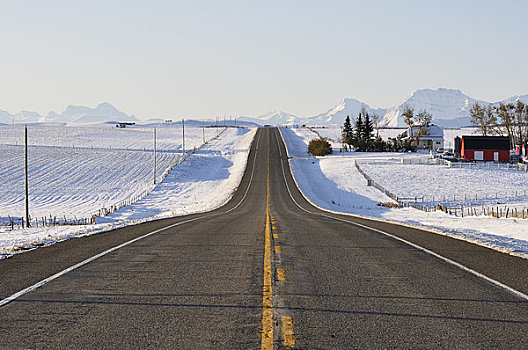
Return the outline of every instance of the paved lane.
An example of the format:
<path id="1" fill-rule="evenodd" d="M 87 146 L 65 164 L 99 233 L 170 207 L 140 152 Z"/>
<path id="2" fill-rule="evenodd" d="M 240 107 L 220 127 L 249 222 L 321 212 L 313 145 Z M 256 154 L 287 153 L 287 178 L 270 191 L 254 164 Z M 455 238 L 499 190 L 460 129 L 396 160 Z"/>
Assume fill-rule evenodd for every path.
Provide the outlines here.
<path id="1" fill-rule="evenodd" d="M 300 348 L 342 349 L 351 348 L 524 348 L 528 339 L 528 303 L 471 274 L 417 249 L 369 229 L 344 222 L 355 222 L 376 228 L 423 246 L 474 269 L 481 270 L 501 282 L 510 282 L 523 293 L 527 291 L 527 261 L 457 240 L 405 227 L 321 212 L 310 205 L 297 190 L 286 167 L 283 175 L 279 170 L 272 173 L 272 211 L 276 220 L 276 245 L 282 247 L 278 259 L 287 277 L 285 282 L 278 283 L 275 292 L 293 321 L 296 337 L 296 345 Z M 271 142 L 272 154 L 283 155 L 271 159 L 272 169 L 281 169 L 282 163 L 286 166 L 285 148 L 278 142 Z M 295 201 L 288 195 L 288 186 Z M 281 138 L 276 131 L 273 138 Z"/>
<path id="2" fill-rule="evenodd" d="M 357 222 L 407 239 L 505 283 L 524 293 L 528 291 L 527 260 L 515 258 L 467 243 L 413 229 L 322 212 L 310 206 L 295 187 L 289 171 L 284 147 L 277 129 L 261 129 L 257 134 L 241 186 L 227 205 L 211 213 L 154 222 L 81 239 L 76 239 L 22 254 L 0 262 L 0 294 L 3 298 L 93 255 L 150 232 L 161 231 L 109 253 L 66 274 L 0 308 L 0 348 L 88 348 L 227 349 L 281 348 L 320 349 L 376 348 L 523 348 L 528 339 L 528 303 L 478 277 L 415 248 L 372 230 L 342 221 Z"/>

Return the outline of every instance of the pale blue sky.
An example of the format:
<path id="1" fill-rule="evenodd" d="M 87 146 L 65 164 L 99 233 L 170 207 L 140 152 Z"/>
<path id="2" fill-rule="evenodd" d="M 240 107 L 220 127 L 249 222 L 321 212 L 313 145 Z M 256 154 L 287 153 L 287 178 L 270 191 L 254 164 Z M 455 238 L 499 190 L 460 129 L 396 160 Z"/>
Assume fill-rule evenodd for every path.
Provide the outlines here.
<path id="1" fill-rule="evenodd" d="M 310 116 L 325 111 L 345 97 L 354 97 L 375 107 L 388 107 L 398 103 L 416 88 L 456 87 L 474 98 L 495 101 L 517 94 L 528 94 L 527 1 L 315 1 L 303 0 L 287 1 L 52 1 L 0 1 L 0 109 L 16 112 L 24 108 L 44 114 L 52 109 L 60 112 L 69 104 L 94 106 L 105 100 L 129 114 L 135 113 L 140 117 L 212 117 L 216 115 L 257 115 L 278 109 L 301 116 Z"/>

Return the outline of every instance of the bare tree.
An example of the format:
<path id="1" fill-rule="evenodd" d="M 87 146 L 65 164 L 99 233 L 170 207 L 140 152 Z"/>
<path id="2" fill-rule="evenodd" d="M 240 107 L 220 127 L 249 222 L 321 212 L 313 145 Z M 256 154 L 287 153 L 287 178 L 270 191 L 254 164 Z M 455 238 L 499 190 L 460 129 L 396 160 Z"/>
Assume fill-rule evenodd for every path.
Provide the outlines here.
<path id="1" fill-rule="evenodd" d="M 519 144 L 522 140 L 523 136 L 526 137 L 528 133 L 528 107 L 522 101 L 518 100 L 514 107 L 515 131 L 515 144 Z"/>
<path id="2" fill-rule="evenodd" d="M 433 115 L 426 110 L 424 109 L 417 114 L 415 119 L 416 119 L 417 124 L 421 126 L 422 127 L 428 128 L 431 124 L 433 117 Z"/>
<path id="3" fill-rule="evenodd" d="M 380 137 L 379 136 L 379 130 L 380 126 L 381 118 L 378 114 L 374 113 L 373 112 L 370 116 L 371 120 L 376 131 L 376 138 Z"/>
<path id="4" fill-rule="evenodd" d="M 497 115 L 500 120 L 500 124 L 499 129 L 502 133 L 506 133 L 510 140 L 511 145 L 515 144 L 515 121 L 514 110 L 515 108 L 513 104 L 509 103 L 505 104 L 501 103 L 497 107 L 496 105 L 495 110 Z"/>
<path id="5" fill-rule="evenodd" d="M 490 105 L 486 106 L 481 105 L 477 102 L 470 108 L 471 124 L 475 126 L 480 133 L 484 136 L 487 136 L 493 134 L 494 130 L 497 126 L 497 119 L 494 113 L 493 109 Z"/>

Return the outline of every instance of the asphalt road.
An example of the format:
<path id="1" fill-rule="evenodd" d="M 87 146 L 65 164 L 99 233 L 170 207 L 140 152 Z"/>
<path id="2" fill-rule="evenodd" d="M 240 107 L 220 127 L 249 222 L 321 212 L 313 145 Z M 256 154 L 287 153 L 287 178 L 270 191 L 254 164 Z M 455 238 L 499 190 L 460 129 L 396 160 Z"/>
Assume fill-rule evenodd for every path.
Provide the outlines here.
<path id="1" fill-rule="evenodd" d="M 310 205 L 297 190 L 290 174 L 284 146 L 276 129 L 260 129 L 253 143 L 247 169 L 240 186 L 230 202 L 220 209 L 209 213 L 146 223 L 84 238 L 74 239 L 28 252 L 0 261 L 0 299 L 5 298 L 88 258 L 136 238 L 140 239 L 95 259 L 0 307 L 0 349 L 47 349 L 236 349 L 279 348 L 317 349 L 392 348 L 523 349 L 528 343 L 528 302 L 478 276 L 422 250 L 386 235 L 393 235 L 430 250 L 528 295 L 528 261 L 458 240 L 402 226 L 323 212 Z"/>

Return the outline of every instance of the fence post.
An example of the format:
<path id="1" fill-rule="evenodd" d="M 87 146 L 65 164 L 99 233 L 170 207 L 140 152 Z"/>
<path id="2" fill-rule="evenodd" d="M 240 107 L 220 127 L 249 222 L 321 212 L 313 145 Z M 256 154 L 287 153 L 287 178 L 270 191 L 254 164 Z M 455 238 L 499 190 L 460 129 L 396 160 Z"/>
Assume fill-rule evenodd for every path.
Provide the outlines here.
<path id="1" fill-rule="evenodd" d="M 30 227 L 29 216 L 29 197 L 28 192 L 29 194 L 28 183 L 28 133 L 27 126 L 25 126 L 25 207 L 26 223 L 27 227 Z"/>

